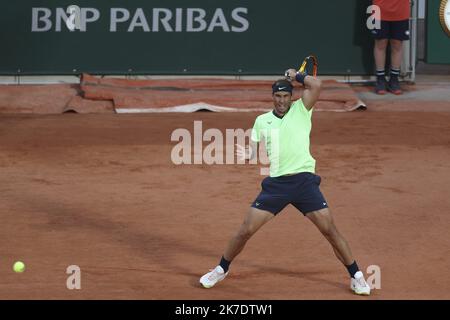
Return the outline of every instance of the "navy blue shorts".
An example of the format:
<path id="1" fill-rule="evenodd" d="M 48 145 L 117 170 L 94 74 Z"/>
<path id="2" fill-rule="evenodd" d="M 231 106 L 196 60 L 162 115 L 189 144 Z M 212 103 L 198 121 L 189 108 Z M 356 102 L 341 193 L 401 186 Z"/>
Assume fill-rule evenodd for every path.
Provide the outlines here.
<path id="1" fill-rule="evenodd" d="M 271 212 L 275 215 L 279 213 L 284 208 L 290 203 L 305 215 L 312 211 L 323 209 L 328 207 L 327 203 L 319 188 L 321 181 L 320 176 L 307 172 L 303 172 L 292 176 L 270 177 L 266 177 L 261 184 L 262 190 L 251 206 L 251 207 Z"/>
<path id="2" fill-rule="evenodd" d="M 395 21 L 385 21 L 381 20 L 381 29 L 375 29 L 371 31 L 375 39 L 379 40 L 384 39 L 393 39 L 402 41 L 409 40 L 409 33 L 410 35 L 409 26 L 409 20 Z"/>

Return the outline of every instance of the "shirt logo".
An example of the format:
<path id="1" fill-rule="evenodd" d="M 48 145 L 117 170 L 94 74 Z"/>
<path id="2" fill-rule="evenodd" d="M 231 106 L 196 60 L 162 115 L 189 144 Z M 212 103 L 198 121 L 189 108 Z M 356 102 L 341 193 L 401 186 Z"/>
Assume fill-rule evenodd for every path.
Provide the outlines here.
<path id="1" fill-rule="evenodd" d="M 273 121 L 269 121 L 266 123 L 270 125 L 272 122 Z"/>

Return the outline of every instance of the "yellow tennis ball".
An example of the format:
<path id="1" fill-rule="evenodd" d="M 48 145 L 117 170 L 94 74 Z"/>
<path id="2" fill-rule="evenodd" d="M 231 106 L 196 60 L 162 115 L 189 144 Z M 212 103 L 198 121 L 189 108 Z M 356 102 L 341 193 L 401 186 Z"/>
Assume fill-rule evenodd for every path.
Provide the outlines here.
<path id="1" fill-rule="evenodd" d="M 15 262 L 13 266 L 13 270 L 17 273 L 21 273 L 25 271 L 25 264 L 23 262 L 19 261 Z"/>

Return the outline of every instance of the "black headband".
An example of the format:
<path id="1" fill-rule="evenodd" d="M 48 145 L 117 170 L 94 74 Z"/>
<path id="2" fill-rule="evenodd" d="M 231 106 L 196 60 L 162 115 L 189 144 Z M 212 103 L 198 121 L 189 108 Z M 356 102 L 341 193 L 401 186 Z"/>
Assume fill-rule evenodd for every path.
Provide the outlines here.
<path id="1" fill-rule="evenodd" d="M 290 82 L 286 81 L 277 81 L 272 85 L 272 89 L 273 93 L 279 92 L 282 91 L 288 92 L 292 94 L 293 88 L 292 84 Z"/>

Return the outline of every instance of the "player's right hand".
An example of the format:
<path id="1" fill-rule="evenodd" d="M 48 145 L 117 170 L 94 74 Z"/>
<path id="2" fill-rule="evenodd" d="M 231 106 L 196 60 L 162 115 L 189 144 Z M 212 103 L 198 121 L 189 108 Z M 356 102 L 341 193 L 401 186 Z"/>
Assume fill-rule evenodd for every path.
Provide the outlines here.
<path id="1" fill-rule="evenodd" d="M 294 79 L 295 81 L 296 72 L 298 72 L 294 69 L 289 69 L 285 71 L 285 76 L 286 80 L 291 81 L 291 83 Z"/>

